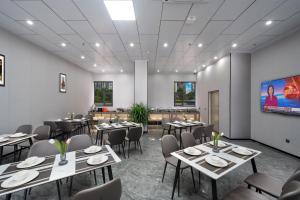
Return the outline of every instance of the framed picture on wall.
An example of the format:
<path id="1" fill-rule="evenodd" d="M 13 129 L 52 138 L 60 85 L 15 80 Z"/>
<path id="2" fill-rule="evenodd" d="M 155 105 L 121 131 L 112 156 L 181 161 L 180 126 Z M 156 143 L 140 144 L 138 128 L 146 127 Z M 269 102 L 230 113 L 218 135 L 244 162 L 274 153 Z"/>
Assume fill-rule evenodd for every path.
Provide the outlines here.
<path id="1" fill-rule="evenodd" d="M 0 55 L 0 86 L 5 86 L 5 56 L 1 54 Z"/>
<path id="2" fill-rule="evenodd" d="M 64 93 L 66 93 L 66 74 L 60 73 L 59 76 L 59 92 Z"/>

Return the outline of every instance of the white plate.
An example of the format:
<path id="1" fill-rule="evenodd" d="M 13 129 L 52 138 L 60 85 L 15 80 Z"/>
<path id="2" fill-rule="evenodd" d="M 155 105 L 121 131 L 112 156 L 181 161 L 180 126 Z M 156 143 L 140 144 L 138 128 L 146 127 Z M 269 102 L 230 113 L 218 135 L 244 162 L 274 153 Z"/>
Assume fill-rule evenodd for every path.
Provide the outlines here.
<path id="1" fill-rule="evenodd" d="M 106 162 L 108 159 L 109 158 L 105 155 L 93 155 L 95 156 L 91 156 L 87 161 L 88 164 L 91 165 L 99 165 Z"/>
<path id="2" fill-rule="evenodd" d="M 81 122 L 83 120 L 81 119 L 74 119 L 73 121 L 77 122 Z"/>
<path id="3" fill-rule="evenodd" d="M 2 182 L 1 187 L 4 188 L 13 188 L 27 183 L 31 181 L 37 177 L 38 177 L 39 173 L 38 171 L 34 170 L 23 170 L 14 174 L 9 178 Z"/>
<path id="4" fill-rule="evenodd" d="M 193 156 L 197 156 L 201 155 L 201 151 L 198 150 L 192 147 L 189 147 L 183 150 L 184 152 L 185 153 Z"/>
<path id="5" fill-rule="evenodd" d="M 247 149 L 243 147 L 235 147 L 237 148 L 233 148 L 232 151 L 238 154 L 242 155 L 249 156 L 253 154 L 253 152 L 252 152 Z"/>
<path id="6" fill-rule="evenodd" d="M 227 166 L 228 165 L 227 161 L 224 161 L 226 160 L 220 158 L 217 156 L 207 156 L 205 159 L 205 161 L 211 165 L 213 165 L 213 166 L 222 168 Z"/>
<path id="7" fill-rule="evenodd" d="M 222 147 L 220 148 L 227 146 L 227 144 L 219 140 L 218 143 L 218 147 Z M 210 144 L 213 145 L 214 145 L 213 141 L 211 141 Z"/>
<path id="8" fill-rule="evenodd" d="M 28 168 L 39 165 L 40 164 L 44 162 L 45 161 L 45 157 L 39 157 L 33 156 L 35 157 L 30 157 L 23 161 L 19 163 L 16 167 L 20 169 Z"/>
<path id="9" fill-rule="evenodd" d="M 9 140 L 9 138 L 5 137 L 0 137 L 0 143 L 5 142 Z"/>
<path id="10" fill-rule="evenodd" d="M 84 153 L 91 154 L 96 153 L 102 150 L 102 148 L 103 147 L 94 145 L 89 147 L 85 149 L 84 148 Z"/>
<path id="11" fill-rule="evenodd" d="M 22 137 L 27 135 L 28 134 L 24 133 L 18 132 L 20 133 L 16 133 L 9 136 L 9 137 L 13 138 L 17 138 Z"/>

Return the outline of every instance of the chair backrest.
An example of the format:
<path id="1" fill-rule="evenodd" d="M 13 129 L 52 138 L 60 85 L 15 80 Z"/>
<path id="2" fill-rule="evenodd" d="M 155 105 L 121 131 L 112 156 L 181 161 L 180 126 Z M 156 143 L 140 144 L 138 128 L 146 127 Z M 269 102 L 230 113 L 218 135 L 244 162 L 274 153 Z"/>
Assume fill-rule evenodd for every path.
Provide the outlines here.
<path id="1" fill-rule="evenodd" d="M 32 125 L 22 125 L 20 126 L 19 126 L 15 132 L 16 133 L 20 132 L 28 134 L 31 134 L 32 132 Z"/>
<path id="2" fill-rule="evenodd" d="M 46 140 L 50 138 L 50 126 L 46 125 L 43 125 L 38 127 L 34 130 L 34 134 L 37 134 L 37 136 L 33 137 L 37 140 Z"/>
<path id="3" fill-rule="evenodd" d="M 44 121 L 44 125 L 46 125 L 50 126 L 50 132 L 52 133 L 56 131 L 57 130 L 57 126 L 55 122 L 51 121 Z"/>
<path id="4" fill-rule="evenodd" d="M 30 149 L 28 153 L 28 157 L 36 156 L 41 157 L 52 155 L 60 154 L 53 144 L 50 144 L 48 140 L 42 140 L 33 144 Z"/>
<path id="5" fill-rule="evenodd" d="M 194 137 L 191 133 L 187 132 L 185 132 L 181 134 L 182 141 L 182 145 L 184 149 L 185 148 L 189 147 L 194 146 L 196 145 L 196 141 Z"/>
<path id="6" fill-rule="evenodd" d="M 198 126 L 194 128 L 192 132 L 192 134 L 195 139 L 201 139 L 202 135 L 203 137 L 205 127 L 202 126 Z"/>
<path id="7" fill-rule="evenodd" d="M 284 184 L 280 197 L 279 196 L 278 200 L 299 200 L 300 198 L 300 182 L 293 180 L 295 181 L 290 181 Z"/>
<path id="8" fill-rule="evenodd" d="M 79 192 L 74 196 L 74 200 L 120 200 L 122 192 L 121 180 L 118 178 L 99 186 L 94 187 L 89 189 L 83 190 Z"/>
<path id="9" fill-rule="evenodd" d="M 142 135 L 143 128 L 141 127 L 132 127 L 134 128 L 130 128 L 128 132 L 128 135 L 127 136 L 130 141 L 139 141 Z"/>
<path id="10" fill-rule="evenodd" d="M 71 137 L 71 138 L 70 142 L 68 146 L 68 151 L 74 151 L 88 148 L 90 146 L 93 144 L 92 141 L 91 137 L 88 135 L 78 135 Z"/>
<path id="11" fill-rule="evenodd" d="M 291 176 L 290 176 L 286 182 L 287 183 L 291 181 L 295 180 L 300 182 L 300 168 L 299 166 Z"/>
<path id="12" fill-rule="evenodd" d="M 208 124 L 210 125 L 205 126 L 204 131 L 204 135 L 207 137 L 211 137 L 213 131 L 214 125 L 212 124 Z"/>
<path id="13" fill-rule="evenodd" d="M 109 141 L 111 145 L 115 145 L 122 144 L 124 142 L 126 135 L 126 130 L 124 129 L 116 129 L 118 130 L 114 130 L 109 133 L 108 140 Z"/>
<path id="14" fill-rule="evenodd" d="M 71 132 L 73 128 L 72 123 L 63 121 L 59 122 L 57 124 L 60 129 L 64 132 Z"/>
<path id="15" fill-rule="evenodd" d="M 165 157 L 169 157 L 172 152 L 179 150 L 179 145 L 178 145 L 176 137 L 172 135 L 164 135 L 161 140 L 161 144 L 163 156 Z"/>
<path id="16" fill-rule="evenodd" d="M 161 122 L 162 124 L 163 125 L 167 125 L 165 124 L 171 121 L 167 118 L 162 118 Z"/>
<path id="17" fill-rule="evenodd" d="M 78 114 L 76 115 L 75 115 L 74 119 L 79 119 L 83 118 L 83 115 L 82 114 Z"/>

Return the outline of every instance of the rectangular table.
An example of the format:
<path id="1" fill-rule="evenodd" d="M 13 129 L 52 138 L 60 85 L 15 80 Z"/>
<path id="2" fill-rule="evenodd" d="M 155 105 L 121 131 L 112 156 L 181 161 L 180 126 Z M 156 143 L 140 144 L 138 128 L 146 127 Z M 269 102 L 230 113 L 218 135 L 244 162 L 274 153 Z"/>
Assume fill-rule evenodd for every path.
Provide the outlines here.
<path id="1" fill-rule="evenodd" d="M 108 126 L 102 126 L 101 124 L 97 125 L 95 125 L 95 127 L 97 131 L 96 140 L 96 144 L 98 144 L 99 140 L 99 136 L 100 138 L 100 146 L 103 142 L 103 135 L 105 131 L 110 131 L 120 129 L 128 129 L 132 127 L 137 127 L 141 125 L 133 122 L 128 122 L 124 123 L 124 122 L 122 123 L 115 123 L 111 124 Z M 116 126 L 113 125 L 116 124 Z"/>
<path id="2" fill-rule="evenodd" d="M 95 170 L 101 168 L 107 167 L 110 181 L 113 177 L 111 166 L 120 162 L 121 162 L 120 158 L 116 154 L 109 145 L 105 145 L 101 151 L 95 154 L 86 154 L 81 150 L 73 152 L 68 152 L 74 155 L 75 159 L 73 160 L 69 160 L 69 162 L 76 162 L 74 163 L 69 163 L 75 165 L 75 172 L 70 174 L 69 170 L 65 173 L 61 173 L 57 175 L 53 174 L 53 170 L 58 168 L 53 168 L 55 161 L 55 155 L 46 157 L 46 160 L 41 164 L 37 166 L 28 169 L 34 169 L 39 171 L 39 176 L 30 182 L 18 187 L 7 189 L 0 187 L 0 196 L 7 195 L 7 199 L 11 199 L 11 194 L 15 192 L 27 189 L 55 181 L 57 183 L 59 199 L 61 199 L 59 184 L 58 180 L 76 175 L 87 172 Z M 15 173 L 22 170 L 15 167 L 19 162 L 13 163 L 2 165 L 0 167 L 0 184 Z M 98 165 L 88 165 L 86 161 L 90 156 L 100 154 L 107 155 L 109 159 L 105 163 Z M 59 167 L 58 165 L 54 167 Z"/>
<path id="3" fill-rule="evenodd" d="M 227 142 L 223 142 L 227 144 L 227 146 L 221 149 L 219 153 L 214 153 L 212 150 L 213 145 L 206 143 L 194 146 L 195 149 L 201 150 L 202 154 L 198 156 L 190 156 L 186 154 L 181 150 L 172 153 L 170 154 L 178 159 L 173 187 L 172 195 L 172 199 L 173 199 L 179 173 L 180 169 L 181 162 L 183 162 L 197 170 L 201 173 L 211 178 L 212 192 L 212 199 L 217 200 L 217 186 L 216 181 L 220 178 L 226 175 L 235 169 L 239 167 L 247 162 L 251 160 L 253 171 L 256 174 L 257 170 L 254 158 L 262 152 L 252 149 L 246 148 L 254 153 L 249 156 L 242 156 L 233 152 L 231 148 L 239 147 L 239 145 L 234 144 Z M 206 162 L 205 158 L 211 155 L 215 155 L 225 160 L 229 163 L 227 167 L 222 168 L 218 168 L 211 165 Z"/>
<path id="4" fill-rule="evenodd" d="M 90 126 L 89 119 L 84 118 L 80 119 L 57 119 L 52 121 L 56 123 L 62 122 L 66 122 L 74 124 L 86 124 L 87 128 L 88 126 L 88 130 L 89 134 L 91 134 L 90 130 Z"/>
<path id="5" fill-rule="evenodd" d="M 13 138 L 8 136 L 12 135 L 14 134 L 6 134 L 4 135 L 0 135 L 2 137 L 7 137 L 9 140 L 5 142 L 0 142 L 0 164 L 2 163 L 3 151 L 4 146 L 13 145 L 15 146 L 15 152 L 16 150 L 16 145 L 23 142 L 27 140 L 29 141 L 30 145 L 31 146 L 33 142 L 32 143 L 32 138 L 36 136 L 38 134 L 26 134 L 25 136 L 21 137 Z"/>

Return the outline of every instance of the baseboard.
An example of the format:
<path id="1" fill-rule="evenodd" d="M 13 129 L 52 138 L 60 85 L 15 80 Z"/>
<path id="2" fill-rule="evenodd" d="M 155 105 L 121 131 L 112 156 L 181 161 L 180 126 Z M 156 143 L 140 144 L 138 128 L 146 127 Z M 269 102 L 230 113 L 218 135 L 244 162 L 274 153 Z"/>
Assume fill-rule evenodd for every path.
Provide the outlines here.
<path id="1" fill-rule="evenodd" d="M 279 149 L 274 147 L 261 142 L 257 141 L 253 139 L 248 138 L 250 139 L 244 138 L 239 139 L 237 138 L 232 138 L 234 139 L 224 136 L 223 137 L 229 140 L 233 140 L 231 141 L 237 140 L 248 141 L 246 140 L 250 141 L 255 142 L 270 148 L 280 152 L 288 155 L 295 158 L 300 159 L 300 157 L 296 155 L 290 153 Z"/>

